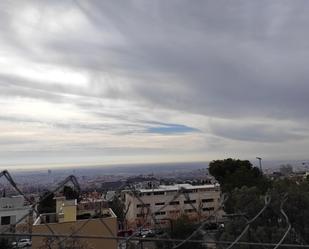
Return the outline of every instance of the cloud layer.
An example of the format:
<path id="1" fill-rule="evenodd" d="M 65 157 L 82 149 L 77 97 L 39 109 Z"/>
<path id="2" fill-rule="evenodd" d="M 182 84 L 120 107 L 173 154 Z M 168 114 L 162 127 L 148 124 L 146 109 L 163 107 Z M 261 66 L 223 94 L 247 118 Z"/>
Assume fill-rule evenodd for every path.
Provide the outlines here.
<path id="1" fill-rule="evenodd" d="M 193 1 L 89 1 L 31 1 L 23 2 L 1 1 L 0 6 L 1 18 L 0 29 L 0 164 L 71 163 L 90 163 L 209 160 L 228 156 L 252 159 L 257 155 L 272 159 L 306 159 L 309 142 L 308 134 L 309 74 L 307 67 L 309 55 L 307 1 Z"/>

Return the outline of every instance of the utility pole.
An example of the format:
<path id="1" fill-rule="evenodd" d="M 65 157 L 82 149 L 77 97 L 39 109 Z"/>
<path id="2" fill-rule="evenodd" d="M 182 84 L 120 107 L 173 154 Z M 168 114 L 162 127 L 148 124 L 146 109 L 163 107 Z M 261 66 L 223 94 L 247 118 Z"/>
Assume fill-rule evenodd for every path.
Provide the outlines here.
<path id="1" fill-rule="evenodd" d="M 144 249 L 143 240 L 139 240 L 140 245 L 140 249 Z M 142 227 L 140 227 L 140 237 L 143 238 L 142 233 Z"/>
<path id="2" fill-rule="evenodd" d="M 140 249 L 144 249 L 143 242 L 143 240 L 140 240 Z"/>
<path id="3" fill-rule="evenodd" d="M 263 173 L 262 166 L 262 162 L 261 164 L 262 158 L 261 157 L 257 157 L 255 158 L 259 160 L 259 165 L 261 173 Z"/>

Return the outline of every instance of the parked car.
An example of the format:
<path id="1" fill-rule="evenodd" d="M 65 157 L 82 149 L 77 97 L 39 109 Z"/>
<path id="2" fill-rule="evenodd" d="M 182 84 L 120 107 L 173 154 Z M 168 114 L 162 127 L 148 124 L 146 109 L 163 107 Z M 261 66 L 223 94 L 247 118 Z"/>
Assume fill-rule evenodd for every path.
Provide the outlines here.
<path id="1" fill-rule="evenodd" d="M 144 238 L 147 237 L 154 237 L 155 235 L 154 231 L 150 229 L 144 229 L 140 230 L 140 231 L 139 235 Z"/>
<path id="2" fill-rule="evenodd" d="M 161 229 L 156 229 L 155 232 L 156 235 L 163 235 L 167 232 Z"/>
<path id="3" fill-rule="evenodd" d="M 30 239 L 20 239 L 19 241 L 11 243 L 13 244 L 11 245 L 15 248 L 20 248 L 29 247 L 33 244 L 32 243 Z"/>

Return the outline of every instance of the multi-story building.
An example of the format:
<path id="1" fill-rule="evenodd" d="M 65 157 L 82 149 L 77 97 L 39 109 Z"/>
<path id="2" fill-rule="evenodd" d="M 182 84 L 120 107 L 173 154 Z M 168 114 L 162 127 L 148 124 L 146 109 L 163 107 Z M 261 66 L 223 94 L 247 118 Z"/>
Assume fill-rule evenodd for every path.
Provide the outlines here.
<path id="1" fill-rule="evenodd" d="M 103 208 L 98 202 L 87 204 L 83 202 L 79 208 L 76 200 L 66 200 L 65 197 L 56 197 L 56 213 L 41 214 L 34 223 L 33 226 L 33 234 L 51 234 L 50 228 L 57 234 L 66 235 L 75 234 L 73 235 L 92 236 L 113 237 L 117 236 L 117 218 L 111 209 Z M 32 249 L 51 248 L 59 248 L 59 243 L 66 248 L 101 249 L 117 249 L 117 241 L 112 239 L 84 238 L 70 238 L 50 239 L 42 237 L 34 237 L 32 239 Z"/>
<path id="2" fill-rule="evenodd" d="M 20 226 L 29 222 L 29 215 L 31 210 L 31 206 L 26 204 L 25 205 L 25 200 L 23 196 L 13 196 L 11 197 L 4 197 L 0 198 L 0 221 L 1 223 L 0 227 L 1 231 L 18 222 Z"/>
<path id="3" fill-rule="evenodd" d="M 128 227 L 134 228 L 143 225 L 150 227 L 154 227 L 155 223 L 168 226 L 172 219 L 173 220 L 178 218 L 182 215 L 186 215 L 193 221 L 203 220 L 209 216 L 211 220 L 215 221 L 222 218 L 224 211 L 220 210 L 215 216 L 210 215 L 219 208 L 219 206 L 221 193 L 219 184 L 196 185 L 186 184 L 178 184 L 174 185 L 160 185 L 156 188 L 148 189 L 141 189 L 134 191 L 124 190 L 123 195 L 127 212 L 126 218 Z"/>

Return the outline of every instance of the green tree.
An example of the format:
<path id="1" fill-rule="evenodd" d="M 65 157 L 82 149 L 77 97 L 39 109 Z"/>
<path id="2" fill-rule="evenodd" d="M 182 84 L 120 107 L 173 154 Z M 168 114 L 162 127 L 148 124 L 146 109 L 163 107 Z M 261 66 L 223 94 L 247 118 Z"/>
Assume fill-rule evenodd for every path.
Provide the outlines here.
<path id="1" fill-rule="evenodd" d="M 252 187 L 242 186 L 244 187 L 234 189 L 231 194 L 227 200 L 225 204 L 225 212 L 229 214 L 240 214 L 242 213 L 249 217 L 253 217 L 255 214 L 257 210 L 262 208 L 264 204 L 263 195 L 261 198 L 260 191 L 256 188 L 258 187 Z"/>
<path id="2" fill-rule="evenodd" d="M 292 180 L 286 179 L 282 180 L 278 180 L 274 182 L 273 194 L 278 196 L 282 196 L 283 194 L 287 194 L 289 200 L 285 204 L 285 209 L 291 223 L 296 232 L 300 235 L 301 239 L 308 244 L 309 242 L 309 222 L 308 224 L 309 216 L 309 181 L 297 182 Z"/>
<path id="3" fill-rule="evenodd" d="M 230 197 L 227 202 L 225 208 L 229 221 L 225 223 L 225 229 L 217 234 L 217 239 L 219 240 L 234 241 L 241 233 L 246 226 L 247 221 L 253 218 L 264 206 L 264 196 L 261 196 L 257 187 L 249 187 L 244 186 L 241 188 L 236 188 L 231 192 Z M 260 242 L 270 242 L 277 243 L 278 231 L 284 230 L 284 226 L 281 227 L 278 221 L 282 217 L 273 211 L 272 207 L 270 207 L 256 220 L 250 225 L 249 231 L 243 236 L 241 241 Z M 255 247 L 247 245 L 238 245 L 237 248 L 244 249 L 255 249 Z M 277 209 L 277 199 L 273 200 L 276 211 Z M 278 233 L 282 235 L 284 233 Z"/>
<path id="4" fill-rule="evenodd" d="M 190 236 L 197 228 L 197 225 L 193 223 L 192 222 L 186 215 L 183 215 L 176 220 L 172 221 L 171 225 L 171 229 L 167 232 L 167 236 L 164 237 L 167 238 L 179 239 L 183 240 Z M 206 246 L 200 243 L 187 242 L 179 247 L 179 249 L 204 249 L 207 247 Z M 160 242 L 156 244 L 158 248 L 173 248 L 172 244 L 168 242 Z M 190 239 L 193 240 L 203 240 L 203 235 L 199 234 Z"/>
<path id="5" fill-rule="evenodd" d="M 308 244 L 309 232 L 309 225 L 307 221 L 309 220 L 309 183 L 305 181 L 301 183 L 287 179 L 274 181 L 269 192 L 271 198 L 271 202 L 269 206 L 258 219 L 251 224 L 250 229 L 243 237 L 243 241 L 277 243 L 283 235 L 286 230 L 288 225 L 280 212 L 280 205 L 285 195 L 289 198 L 284 204 L 283 208 L 286 213 L 293 228 L 285 240 L 284 243 L 301 243 Z M 244 186 L 241 188 L 237 188 L 232 191 L 228 200 L 225 206 L 225 210 L 230 218 L 225 225 L 225 229 L 217 234 L 217 239 L 233 241 L 239 235 L 246 225 L 246 221 L 254 217 L 261 209 L 264 205 L 264 198 L 257 187 L 248 187 Z M 239 248 L 247 248 L 254 249 L 259 247 L 239 246 Z"/>
<path id="6" fill-rule="evenodd" d="M 11 244 L 8 239 L 4 238 L 1 238 L 0 241 L 0 249 L 9 249 L 13 248 Z"/>
<path id="7" fill-rule="evenodd" d="M 61 243 L 59 243 L 59 240 L 52 238 L 44 238 L 38 248 L 41 249 L 64 249 L 62 248 L 69 249 L 93 249 L 93 247 L 88 241 L 84 239 L 72 238 L 68 239 Z"/>
<path id="8" fill-rule="evenodd" d="M 261 193 L 265 193 L 270 186 L 270 182 L 262 173 L 257 167 L 253 167 L 251 163 L 247 160 L 237 160 L 229 158 L 222 160 L 215 160 L 209 163 L 209 171 L 211 175 L 213 175 L 220 184 L 223 192 L 230 192 L 236 188 L 240 188 L 243 186 L 251 187 L 256 186 Z"/>
<path id="9" fill-rule="evenodd" d="M 68 186 L 64 186 L 62 193 L 65 197 L 67 200 L 71 200 L 75 199 L 79 200 L 79 193 L 72 188 L 73 187 Z"/>
<path id="10" fill-rule="evenodd" d="M 40 201 L 38 207 L 38 211 L 40 214 L 45 213 L 52 213 L 56 212 L 56 202 L 54 198 L 54 194 L 52 192 L 48 191 L 47 191 L 40 197 Z"/>
<path id="11" fill-rule="evenodd" d="M 125 204 L 116 196 L 115 195 L 113 199 L 109 204 L 109 206 L 113 211 L 117 217 L 118 221 L 120 221 L 123 225 L 123 223 L 125 219 Z"/>
<path id="12" fill-rule="evenodd" d="M 39 213 L 52 213 L 56 212 L 56 200 L 53 198 L 55 197 L 54 193 L 50 192 L 51 191 L 46 191 L 40 198 L 40 203 L 39 201 L 38 209 Z M 68 200 L 75 199 L 79 200 L 79 194 L 74 189 L 69 186 L 64 186 L 63 190 L 61 192 L 66 198 Z"/>

